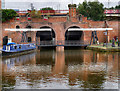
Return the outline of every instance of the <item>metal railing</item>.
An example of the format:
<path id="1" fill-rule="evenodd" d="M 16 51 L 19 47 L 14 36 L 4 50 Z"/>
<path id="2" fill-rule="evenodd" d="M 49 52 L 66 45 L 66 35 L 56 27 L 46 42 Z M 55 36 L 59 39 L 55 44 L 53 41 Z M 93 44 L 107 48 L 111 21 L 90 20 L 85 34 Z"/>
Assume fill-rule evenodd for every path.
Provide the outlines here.
<path id="1" fill-rule="evenodd" d="M 40 44 L 37 45 L 44 46 L 55 46 L 55 41 L 40 41 Z"/>
<path id="2" fill-rule="evenodd" d="M 65 45 L 70 46 L 83 46 L 91 44 L 87 41 L 65 41 Z"/>
<path id="3" fill-rule="evenodd" d="M 88 41 L 71 41 L 65 40 L 67 41 L 62 40 L 58 41 L 40 41 L 40 43 L 36 45 L 41 46 L 86 46 L 90 44 L 90 42 Z"/>

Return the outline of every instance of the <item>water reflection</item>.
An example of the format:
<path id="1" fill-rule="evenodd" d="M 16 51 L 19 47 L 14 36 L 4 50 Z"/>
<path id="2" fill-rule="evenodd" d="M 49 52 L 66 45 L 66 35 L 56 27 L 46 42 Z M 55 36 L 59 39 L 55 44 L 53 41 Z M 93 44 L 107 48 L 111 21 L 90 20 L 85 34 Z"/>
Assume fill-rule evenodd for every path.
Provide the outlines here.
<path id="1" fill-rule="evenodd" d="M 53 50 L 49 51 L 38 51 L 34 53 L 29 54 L 11 58 L 3 58 L 2 63 L 2 81 L 2 85 L 3 89 L 29 89 L 33 88 L 50 89 L 64 89 L 73 88 L 71 89 L 78 88 L 82 89 L 89 88 L 96 88 L 103 89 L 101 88 L 110 89 L 118 89 L 118 53 L 101 53 L 85 50 L 66 50 L 63 52 L 56 52 Z"/>

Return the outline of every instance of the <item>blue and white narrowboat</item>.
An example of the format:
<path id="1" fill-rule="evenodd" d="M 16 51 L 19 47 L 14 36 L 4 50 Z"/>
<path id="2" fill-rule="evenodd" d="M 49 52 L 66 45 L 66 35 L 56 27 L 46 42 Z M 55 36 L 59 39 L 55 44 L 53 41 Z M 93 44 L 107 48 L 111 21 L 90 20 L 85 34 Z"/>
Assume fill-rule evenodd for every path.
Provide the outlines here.
<path id="1" fill-rule="evenodd" d="M 27 52 L 33 50 L 37 49 L 36 48 L 36 45 L 34 43 L 26 44 L 17 44 L 13 42 L 9 43 L 6 44 L 8 45 L 4 45 L 2 51 L 1 49 L 3 57 L 5 55 L 9 55 L 21 53 Z"/>

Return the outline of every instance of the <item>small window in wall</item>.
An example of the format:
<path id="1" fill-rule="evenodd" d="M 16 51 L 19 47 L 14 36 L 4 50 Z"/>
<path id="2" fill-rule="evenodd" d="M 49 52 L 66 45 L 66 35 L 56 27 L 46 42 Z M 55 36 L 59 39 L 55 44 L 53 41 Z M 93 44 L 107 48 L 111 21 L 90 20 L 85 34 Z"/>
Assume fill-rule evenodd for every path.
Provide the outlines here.
<path id="1" fill-rule="evenodd" d="M 17 49 L 17 46 L 14 46 L 14 49 Z"/>
<path id="2" fill-rule="evenodd" d="M 29 47 L 30 47 L 30 45 L 26 45 Z"/>
<path id="3" fill-rule="evenodd" d="M 28 37 L 28 42 L 32 42 L 32 41 L 31 37 Z"/>
<path id="4" fill-rule="evenodd" d="M 17 25 L 16 28 L 17 29 L 19 29 L 21 27 Z"/>
<path id="5" fill-rule="evenodd" d="M 10 46 L 6 46 L 6 50 L 9 50 L 10 52 Z"/>
<path id="6" fill-rule="evenodd" d="M 19 49 L 21 49 L 21 45 L 20 44 Z"/>

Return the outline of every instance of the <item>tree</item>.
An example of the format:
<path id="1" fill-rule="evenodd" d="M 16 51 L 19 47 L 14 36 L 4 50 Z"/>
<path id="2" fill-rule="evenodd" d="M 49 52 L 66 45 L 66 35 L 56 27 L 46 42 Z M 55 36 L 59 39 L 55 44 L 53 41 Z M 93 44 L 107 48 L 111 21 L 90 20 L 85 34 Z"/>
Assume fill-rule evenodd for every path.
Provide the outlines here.
<path id="1" fill-rule="evenodd" d="M 112 8 L 108 8 L 110 9 L 114 9 L 114 7 L 110 7 Z"/>
<path id="2" fill-rule="evenodd" d="M 81 4 L 79 4 L 77 9 L 78 13 L 82 14 L 87 17 L 89 16 L 88 12 L 88 8 L 87 1 L 85 1 Z"/>
<path id="3" fill-rule="evenodd" d="M 39 10 L 54 10 L 54 9 L 50 7 L 46 7 L 41 9 Z"/>
<path id="4" fill-rule="evenodd" d="M 49 7 L 46 7 L 39 10 L 43 12 L 41 13 L 55 13 L 55 10 L 53 8 Z"/>
<path id="5" fill-rule="evenodd" d="M 15 18 L 17 14 L 14 10 L 10 9 L 3 9 L 2 12 L 2 22 L 5 22 L 9 20 L 14 18 L 14 16 Z"/>
<path id="6" fill-rule="evenodd" d="M 104 18 L 104 11 L 103 4 L 98 2 L 99 1 L 91 2 L 90 1 L 88 2 L 85 0 L 83 3 L 78 5 L 77 12 L 89 18 L 90 19 L 97 21 L 98 20 L 103 20 Z"/>
<path id="7" fill-rule="evenodd" d="M 115 5 L 115 9 L 120 9 L 120 5 L 116 6 Z"/>

